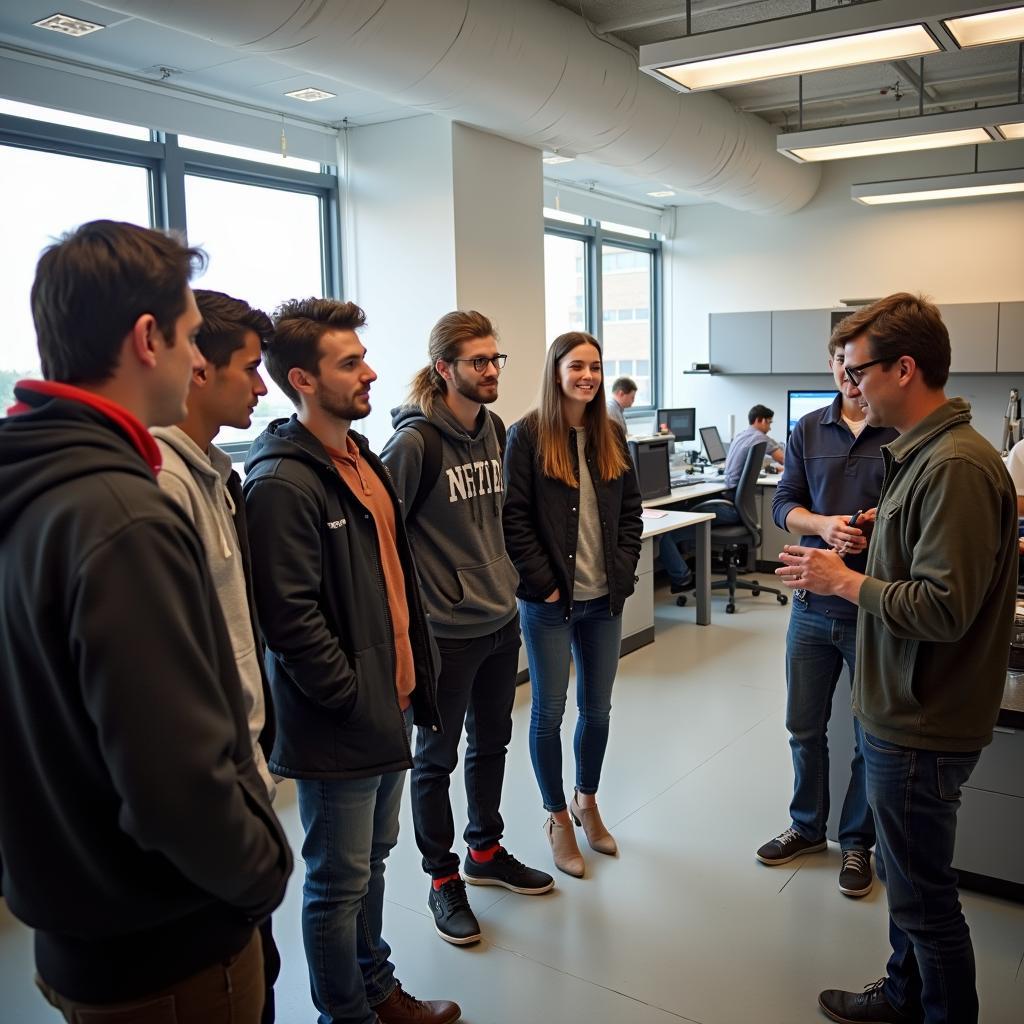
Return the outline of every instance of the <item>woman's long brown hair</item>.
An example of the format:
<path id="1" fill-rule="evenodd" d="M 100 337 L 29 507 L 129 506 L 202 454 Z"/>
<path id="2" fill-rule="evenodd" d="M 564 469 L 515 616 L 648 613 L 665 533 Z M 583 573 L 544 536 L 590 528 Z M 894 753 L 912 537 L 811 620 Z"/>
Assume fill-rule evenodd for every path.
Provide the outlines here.
<path id="1" fill-rule="evenodd" d="M 549 347 L 545 363 L 538 405 L 533 414 L 537 427 L 537 445 L 541 470 L 545 475 L 574 487 L 579 483 L 567 442 L 570 426 L 563 411 L 563 395 L 558 382 L 558 363 L 573 350 L 584 344 L 592 345 L 602 355 L 601 344 L 591 335 L 584 332 L 570 332 L 558 336 Z M 619 429 L 609 418 L 605 401 L 604 375 L 602 370 L 601 384 L 586 407 L 583 418 L 587 437 L 587 446 L 595 455 L 598 475 L 601 482 L 615 479 L 627 471 L 629 464 Z"/>

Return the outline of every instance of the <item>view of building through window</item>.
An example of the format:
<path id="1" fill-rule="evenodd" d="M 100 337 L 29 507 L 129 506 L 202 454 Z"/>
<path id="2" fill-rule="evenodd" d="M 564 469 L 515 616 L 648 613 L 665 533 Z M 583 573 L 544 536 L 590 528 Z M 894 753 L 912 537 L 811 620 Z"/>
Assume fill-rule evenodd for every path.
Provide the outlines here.
<path id="1" fill-rule="evenodd" d="M 623 375 L 632 377 L 637 382 L 638 390 L 635 404 L 639 407 L 653 405 L 651 368 L 652 338 L 651 308 L 652 298 L 652 253 L 640 252 L 605 244 L 602 253 L 602 295 L 603 343 L 605 374 L 609 381 Z"/>
<path id="2" fill-rule="evenodd" d="M 0 415 L 13 401 L 13 384 L 19 379 L 42 376 L 30 304 L 30 293 L 37 262 L 43 250 L 71 228 L 95 219 L 105 218 L 150 225 L 150 173 L 144 168 L 29 149 L 0 146 L 0 221 L 4 243 L 0 247 L 0 294 L 6 317 L 3 343 L 0 347 Z"/>
<path id="3" fill-rule="evenodd" d="M 585 243 L 577 239 L 545 234 L 545 293 L 546 315 L 546 341 L 548 345 L 558 336 L 569 331 L 586 331 L 586 292 L 584 266 L 585 254 Z"/>

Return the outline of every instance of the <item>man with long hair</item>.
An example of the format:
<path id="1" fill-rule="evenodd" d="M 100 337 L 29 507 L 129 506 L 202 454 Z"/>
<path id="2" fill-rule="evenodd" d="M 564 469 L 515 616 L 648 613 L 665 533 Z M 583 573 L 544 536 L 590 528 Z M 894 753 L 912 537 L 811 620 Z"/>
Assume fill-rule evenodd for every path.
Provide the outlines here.
<path id="1" fill-rule="evenodd" d="M 433 633 L 442 658 L 437 695 L 445 732 L 419 728 L 412 782 L 413 814 L 417 841 L 431 885 L 427 899 L 440 937 L 458 946 L 479 941 L 482 932 L 467 898 L 465 884 L 496 885 L 521 894 L 541 894 L 554 887 L 551 875 L 523 865 L 501 845 L 504 827 L 499 808 L 512 720 L 521 629 L 514 596 L 519 577 L 506 554 L 502 525 L 504 426 L 486 407 L 495 401 L 505 355 L 499 352 L 494 326 L 477 311 L 453 311 L 440 318 L 432 330 L 428 347 L 430 362 L 415 377 L 405 405 L 393 414 L 396 431 L 381 454 L 399 493 L 425 593 Z M 468 847 L 461 876 L 459 857 L 453 850 L 455 835 L 449 788 L 465 723 L 468 741 L 465 776 L 469 820 L 463 836 Z"/>
<path id="2" fill-rule="evenodd" d="M 357 331 L 365 322 L 364 312 L 354 303 L 314 298 L 286 302 L 275 312 L 275 333 L 263 345 L 268 373 L 296 406 L 297 415 L 272 422 L 251 447 L 244 484 L 258 613 L 269 654 L 268 668 L 277 716 L 277 732 L 269 764 L 273 773 L 296 779 L 300 816 L 305 830 L 302 925 L 313 998 L 323 1024 L 452 1024 L 462 1013 L 453 1001 L 419 1001 L 402 989 L 382 933 L 385 861 L 397 841 L 399 810 L 406 769 L 411 766 L 410 735 L 413 723 L 441 730 L 436 703 L 435 660 L 400 506 L 383 465 L 351 424 L 369 415 L 371 386 L 376 379 Z"/>

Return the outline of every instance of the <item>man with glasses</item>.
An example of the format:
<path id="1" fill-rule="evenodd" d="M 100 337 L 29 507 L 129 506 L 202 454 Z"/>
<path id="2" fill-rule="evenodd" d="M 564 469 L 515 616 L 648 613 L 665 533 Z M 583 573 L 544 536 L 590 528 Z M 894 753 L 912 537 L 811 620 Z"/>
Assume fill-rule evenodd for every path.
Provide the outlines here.
<path id="1" fill-rule="evenodd" d="M 400 496 L 424 591 L 429 619 L 441 656 L 437 701 L 445 732 L 419 727 L 411 786 L 416 839 L 431 883 L 428 899 L 439 937 L 459 946 L 479 941 L 482 933 L 467 899 L 465 884 L 497 885 L 521 894 L 542 894 L 554 887 L 551 875 L 525 866 L 501 846 L 504 825 L 499 810 L 516 683 L 521 633 L 515 597 L 518 575 L 506 553 L 502 523 L 504 425 L 486 406 L 497 400 L 499 376 L 507 356 L 499 353 L 493 324 L 481 313 L 456 311 L 444 315 L 433 327 L 428 346 L 430 363 L 415 375 L 405 406 L 394 411 L 395 433 L 381 454 Z M 451 776 L 456 767 L 464 722 L 468 744 L 464 768 L 469 819 L 464 834 L 468 849 L 460 872 L 449 792 Z"/>
<path id="2" fill-rule="evenodd" d="M 789 440 L 786 471 L 772 500 L 772 516 L 780 528 L 800 535 L 803 546 L 838 550 L 850 567 L 863 572 L 867 558 L 867 523 L 872 521 L 884 474 L 881 446 L 897 438 L 894 430 L 867 424 L 859 392 L 846 373 L 841 332 L 829 339 L 829 366 L 840 393 L 829 407 L 809 413 L 798 421 Z M 786 865 L 798 857 L 827 850 L 826 827 L 829 814 L 829 757 L 827 731 L 835 689 L 845 660 L 852 681 L 854 676 L 857 606 L 839 596 L 794 592 L 786 646 L 787 709 L 786 714 L 794 772 L 789 828 L 756 850 L 757 860 L 770 866 Z M 860 735 L 855 723 L 856 742 L 850 778 L 837 829 L 842 858 L 838 885 L 844 896 L 865 897 L 874 885 L 869 854 L 875 843 L 875 830 L 867 801 Z"/>
<path id="3" fill-rule="evenodd" d="M 749 426 L 734 437 L 730 444 L 725 467 L 725 484 L 727 489 L 732 490 L 737 486 L 746 458 L 747 449 L 762 441 L 767 441 L 765 455 L 780 465 L 784 462 L 783 446 L 768 435 L 774 418 L 774 411 L 759 403 L 750 409 L 748 415 Z"/>
<path id="4" fill-rule="evenodd" d="M 865 573 L 855 570 L 834 550 L 787 545 L 778 573 L 789 586 L 821 595 L 836 595 L 860 606 L 853 708 L 862 728 L 868 800 L 874 817 L 878 851 L 885 869 L 892 951 L 885 977 L 861 993 L 827 990 L 820 994 L 819 1005 L 833 1021 L 975 1024 L 978 1014 L 974 956 L 952 866 L 960 793 L 992 736 L 1004 688 L 1017 573 L 1016 493 L 995 449 L 970 426 L 970 405 L 943 393 L 951 362 L 948 332 L 935 305 L 901 292 L 874 303 L 843 320 L 835 337 L 844 344 L 847 376 L 858 388 L 868 425 L 895 427 L 900 436 L 884 448 L 885 475 Z"/>

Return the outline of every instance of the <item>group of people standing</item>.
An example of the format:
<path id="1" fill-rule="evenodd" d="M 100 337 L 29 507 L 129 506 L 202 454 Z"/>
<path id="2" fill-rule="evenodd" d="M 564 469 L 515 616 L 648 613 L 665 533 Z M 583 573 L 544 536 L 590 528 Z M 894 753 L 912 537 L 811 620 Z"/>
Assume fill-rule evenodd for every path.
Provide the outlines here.
<path id="1" fill-rule="evenodd" d="M 578 878 L 586 872 L 574 825 L 597 853 L 618 852 L 597 805 L 625 601 L 633 590 L 641 538 L 640 495 L 623 434 L 606 416 L 600 344 L 584 332 L 562 335 L 547 350 L 537 407 L 508 430 L 491 411 L 504 361 L 493 325 L 479 312 L 453 312 L 440 319 L 381 458 L 351 426 L 369 414 L 375 374 L 358 333 L 366 318 L 355 303 L 316 298 L 287 301 L 270 318 L 241 299 L 188 286 L 204 254 L 150 229 L 99 220 L 78 229 L 43 253 L 31 295 L 45 380 L 22 382 L 0 432 L 0 587 L 3 597 L 0 764 L 17 783 L 0 805 L 4 895 L 13 913 L 36 930 L 38 986 L 69 1022 L 271 1021 L 279 961 L 270 924 L 292 867 L 289 846 L 271 805 L 279 780 L 294 778 L 304 836 L 303 932 L 312 996 L 323 1024 L 448 1024 L 462 1014 L 453 1000 L 416 1000 L 399 983 L 382 930 L 385 862 L 396 842 L 405 771 L 410 768 L 413 818 L 437 933 L 458 946 L 482 938 L 465 882 L 539 895 L 554 887 L 552 875 L 522 863 L 504 847 L 500 806 L 522 632 L 534 691 L 529 742 L 556 868 Z M 213 442 L 222 426 L 246 428 L 262 394 L 261 363 L 297 411 L 270 424 L 248 451 L 244 484 Z M 566 800 L 560 737 L 572 657 L 575 662 L 578 713 L 573 794 Z M 465 729 L 466 856 L 457 854 L 449 790 Z"/>

